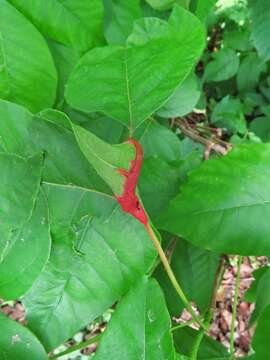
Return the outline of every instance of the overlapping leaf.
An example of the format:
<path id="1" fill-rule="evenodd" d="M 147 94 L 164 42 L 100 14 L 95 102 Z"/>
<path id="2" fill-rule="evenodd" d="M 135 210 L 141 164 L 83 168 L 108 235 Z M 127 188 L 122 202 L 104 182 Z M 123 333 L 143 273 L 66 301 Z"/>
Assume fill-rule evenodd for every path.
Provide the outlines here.
<path id="1" fill-rule="evenodd" d="M 31 20 L 36 27 L 47 37 L 63 44 L 72 46 L 80 51 L 84 52 L 91 48 L 94 44 L 99 42 L 102 37 L 103 11 L 103 5 L 102 0 L 93 0 L 89 1 L 79 0 L 74 1 L 70 0 L 65 1 L 59 0 L 50 1 L 36 0 L 29 1 L 19 0 L 7 0 L 11 3 L 27 17 Z"/>
<path id="2" fill-rule="evenodd" d="M 200 247 L 222 253 L 250 255 L 261 255 L 270 254 L 269 225 L 266 220 L 270 212 L 270 192 L 268 179 L 270 166 L 270 144 L 241 145 L 231 151 L 228 155 L 220 159 L 212 160 L 205 163 L 199 168 L 191 173 L 189 180 L 182 188 L 180 193 L 171 203 L 168 210 L 161 218 L 161 227 L 171 232 L 176 233 Z"/>
<path id="3" fill-rule="evenodd" d="M 167 310 L 162 292 L 157 283 L 153 280 L 144 279 L 135 286 L 129 292 L 122 300 L 118 306 L 108 327 L 103 335 L 95 357 L 98 360 L 103 360 L 109 355 L 111 360 L 117 360 L 121 358 L 132 360 L 142 359 L 157 360 L 175 360 L 175 352 L 170 331 L 170 318 Z"/>
<path id="4" fill-rule="evenodd" d="M 26 309 L 29 326 L 38 336 L 48 351 L 54 348 L 88 323 L 92 321 L 128 291 L 131 286 L 141 278 L 151 267 L 156 256 L 153 246 L 144 229 L 143 225 L 127 214 L 123 213 L 115 200 L 109 197 L 98 193 L 71 187 L 47 185 L 45 188 L 48 199 L 53 243 L 50 261 L 23 300 Z"/>
<path id="5" fill-rule="evenodd" d="M 1 359 L 14 360 L 44 360 L 49 359 L 44 349 L 41 344 L 28 329 L 24 327 L 17 322 L 10 319 L 2 313 L 0 311 L 0 327 L 1 331 L 0 344 L 0 353 Z"/>
<path id="6" fill-rule="evenodd" d="M 204 42 L 204 31 L 199 21 L 190 13 L 180 8 L 176 7 L 168 23 L 155 18 L 143 19 L 137 22 L 126 46 L 111 46 L 95 49 L 89 52 L 81 59 L 71 75 L 66 92 L 66 99 L 71 106 L 87 112 L 100 111 L 128 126 L 132 130 L 138 126 L 163 104 L 185 78 L 195 64 L 202 50 Z"/>
<path id="7" fill-rule="evenodd" d="M 9 100 L 25 106 L 33 112 L 39 111 L 54 104 L 56 94 L 57 78 L 56 72 L 50 52 L 45 41 L 33 25 L 18 11 L 5 0 L 0 0 L 0 98 Z"/>

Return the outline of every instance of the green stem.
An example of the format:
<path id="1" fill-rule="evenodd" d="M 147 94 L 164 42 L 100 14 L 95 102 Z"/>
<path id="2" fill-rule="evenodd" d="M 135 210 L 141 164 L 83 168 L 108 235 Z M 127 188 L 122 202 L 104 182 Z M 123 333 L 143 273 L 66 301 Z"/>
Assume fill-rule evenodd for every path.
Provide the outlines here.
<path id="1" fill-rule="evenodd" d="M 66 350 L 55 355 L 51 357 L 48 358 L 50 359 L 56 359 L 63 356 L 76 351 L 84 348 L 90 345 L 99 341 L 101 337 L 102 334 L 100 334 L 86 341 L 80 343 L 71 347 Z"/>
<path id="2" fill-rule="evenodd" d="M 194 324 L 194 319 L 192 319 L 187 321 L 186 321 L 175 326 L 170 329 L 171 332 L 173 332 L 181 328 Z"/>
<path id="3" fill-rule="evenodd" d="M 202 327 L 205 327 L 204 324 L 201 319 L 195 312 L 183 291 L 176 278 L 171 268 L 167 258 L 161 246 L 159 241 L 156 236 L 149 222 L 145 225 L 146 230 L 154 244 L 154 245 L 157 250 L 162 263 L 172 284 L 182 301 L 194 320 Z"/>
<path id="4" fill-rule="evenodd" d="M 199 349 L 202 341 L 205 334 L 205 329 L 209 330 L 213 314 L 213 309 L 209 309 L 207 312 L 206 316 L 205 317 L 204 326 L 205 327 L 200 329 L 193 345 L 192 349 L 189 360 L 197 360 L 198 354 Z"/>
<path id="5" fill-rule="evenodd" d="M 232 316 L 230 332 L 230 359 L 233 360 L 234 358 L 234 354 L 235 348 L 234 348 L 235 328 L 235 324 L 237 312 L 237 306 L 239 293 L 240 281 L 240 273 L 241 265 L 243 258 L 243 256 L 239 256 L 238 258 L 237 265 L 237 273 L 236 278 L 235 291 L 233 304 L 232 311 Z"/>

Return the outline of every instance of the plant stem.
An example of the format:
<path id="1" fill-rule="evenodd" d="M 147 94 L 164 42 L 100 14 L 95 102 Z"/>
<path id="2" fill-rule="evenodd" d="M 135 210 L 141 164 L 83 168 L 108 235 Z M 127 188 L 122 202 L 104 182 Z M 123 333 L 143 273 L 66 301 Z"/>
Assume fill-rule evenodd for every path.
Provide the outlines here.
<path id="1" fill-rule="evenodd" d="M 170 329 L 171 332 L 173 332 L 181 328 L 194 324 L 194 319 L 192 319 L 187 321 L 186 321 L 175 326 Z"/>
<path id="2" fill-rule="evenodd" d="M 87 346 L 97 342 L 100 340 L 102 334 L 100 334 L 90 339 L 75 345 L 71 347 L 64 351 L 52 356 L 53 357 L 49 357 L 49 359 L 56 359 L 63 356 L 76 351 L 84 348 L 87 347 Z"/>
<path id="3" fill-rule="evenodd" d="M 167 258 L 161 246 L 159 241 L 156 236 L 149 222 L 145 225 L 146 230 L 154 244 L 154 245 L 157 250 L 162 263 L 172 284 L 182 301 L 194 320 L 202 327 L 204 327 L 204 325 L 202 321 L 198 315 L 195 312 L 183 291 L 176 278 L 171 268 Z"/>
<path id="4" fill-rule="evenodd" d="M 219 264 L 216 271 L 213 286 L 212 293 L 210 303 L 207 311 L 206 314 L 204 323 L 207 330 L 209 330 L 211 323 L 212 318 L 216 307 L 216 297 L 220 282 L 223 275 L 224 262 L 224 258 L 222 255 L 220 258 Z M 200 329 L 192 349 L 190 356 L 190 360 L 196 360 L 198 355 L 199 348 L 204 337 L 205 333 L 204 329 Z"/>
<path id="5" fill-rule="evenodd" d="M 233 304 L 232 311 L 232 316 L 230 332 L 230 359 L 233 360 L 234 358 L 234 352 L 235 350 L 234 345 L 235 329 L 235 325 L 237 310 L 237 306 L 239 293 L 240 281 L 240 273 L 241 265 L 243 258 L 243 256 L 239 256 L 238 258 L 237 265 L 237 273 L 236 278 L 235 291 Z"/>

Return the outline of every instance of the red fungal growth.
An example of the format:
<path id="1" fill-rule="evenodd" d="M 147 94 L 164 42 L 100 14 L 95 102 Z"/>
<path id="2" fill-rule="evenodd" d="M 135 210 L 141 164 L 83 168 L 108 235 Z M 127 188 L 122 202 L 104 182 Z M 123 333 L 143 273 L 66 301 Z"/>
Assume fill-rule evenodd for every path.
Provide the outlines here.
<path id="1" fill-rule="evenodd" d="M 145 225 L 148 223 L 148 218 L 143 207 L 142 206 L 135 192 L 142 164 L 143 158 L 143 148 L 138 142 L 133 139 L 128 139 L 126 142 L 131 144 L 135 147 L 136 151 L 136 156 L 134 160 L 131 160 L 129 170 L 127 171 L 123 169 L 118 169 L 119 173 L 126 178 L 124 183 L 124 187 L 122 195 L 116 197 L 116 198 L 121 206 L 122 210 L 130 214 L 138 220 Z"/>

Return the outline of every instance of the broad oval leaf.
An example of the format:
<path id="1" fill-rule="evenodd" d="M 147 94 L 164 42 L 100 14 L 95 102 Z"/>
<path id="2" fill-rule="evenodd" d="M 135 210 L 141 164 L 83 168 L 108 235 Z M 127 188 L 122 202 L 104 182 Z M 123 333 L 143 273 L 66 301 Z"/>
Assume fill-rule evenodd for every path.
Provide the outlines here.
<path id="1" fill-rule="evenodd" d="M 230 49 L 223 49 L 213 53 L 213 60 L 206 65 L 204 74 L 203 79 L 204 82 L 215 82 L 224 81 L 229 79 L 233 77 L 237 73 L 239 65 L 239 58 L 236 52 Z"/>
<path id="2" fill-rule="evenodd" d="M 0 353 L 1 359 L 14 360 L 48 360 L 48 357 L 43 347 L 36 337 L 25 327 L 21 325 L 17 322 L 10 319 L 7 316 L 0 312 L 0 329 L 1 333 L 0 342 Z"/>
<path id="3" fill-rule="evenodd" d="M 127 38 L 132 31 L 133 26 L 133 22 L 142 16 L 142 12 L 140 6 L 140 0 L 103 0 L 104 4 L 104 34 L 108 44 L 115 45 L 120 45 L 125 44 Z"/>
<path id="4" fill-rule="evenodd" d="M 270 22 L 270 2 L 267 0 L 258 0 L 254 1 L 250 1 L 250 14 L 252 22 L 252 29 L 251 38 L 261 58 L 266 61 L 270 59 L 270 45 L 268 40 L 270 35 L 269 20 Z"/>
<path id="5" fill-rule="evenodd" d="M 255 355 L 250 359 L 255 360 L 263 360 L 268 358 L 269 357 L 269 353 L 270 331 L 270 306 L 269 304 L 261 315 L 258 321 L 258 322 L 254 336 L 252 340 L 252 347 L 253 347 L 255 351 Z"/>
<path id="6" fill-rule="evenodd" d="M 156 256 L 155 250 L 142 224 L 127 214 L 122 212 L 116 201 L 108 196 L 74 187 L 46 185 L 45 189 L 48 199 L 53 244 L 50 261 L 29 291 L 23 298 L 23 302 L 26 308 L 27 319 L 29 326 L 41 340 L 47 350 L 51 350 L 64 341 L 74 335 L 77 331 L 100 315 L 116 301 L 120 299 L 152 266 Z"/>
<path id="7" fill-rule="evenodd" d="M 166 10 L 171 8 L 176 4 L 178 4 L 186 8 L 188 8 L 188 3 L 189 5 L 190 0 L 146 0 L 147 3 L 156 10 Z"/>
<path id="8" fill-rule="evenodd" d="M 53 105 L 56 98 L 57 76 L 54 64 L 46 43 L 43 38 L 32 24 L 15 8 L 5 0 L 0 0 L 0 98 L 16 102 L 25 106 L 32 111 L 36 112 Z"/>
<path id="9" fill-rule="evenodd" d="M 110 190 L 93 169 L 80 151 L 70 125 L 70 120 L 65 114 L 55 110 L 46 110 L 38 114 L 34 115 L 24 108 L 18 105 L 5 101 L 0 101 L 0 117 L 2 120 L 0 123 L 0 143 L 7 153 L 15 153 L 22 156 L 29 156 L 41 151 L 45 153 L 44 169 L 43 174 L 43 181 L 46 181 L 61 184 L 73 184 L 87 188 L 110 192 Z"/>
<path id="10" fill-rule="evenodd" d="M 133 32 L 127 42 L 126 46 L 109 46 L 95 49 L 87 53 L 79 62 L 72 73 L 66 89 L 66 98 L 71 107 L 87 112 L 100 111 L 128 126 L 131 132 L 136 128 L 163 104 L 185 78 L 197 61 L 204 45 L 204 30 L 198 19 L 190 13 L 177 6 L 172 14 L 169 23 L 155 18 L 143 19 L 137 22 Z"/>
<path id="11" fill-rule="evenodd" d="M 48 210 L 46 201 L 42 192 L 41 192 L 38 198 L 30 218 L 26 223 L 22 225 L 17 229 L 13 231 L 6 241 L 6 245 L 0 255 L 0 296 L 6 300 L 17 299 L 27 291 L 38 276 L 42 270 L 49 257 L 50 251 L 51 241 L 48 220 Z"/>
<path id="12" fill-rule="evenodd" d="M 103 360 L 107 358 L 108 354 L 111 360 L 119 360 L 120 358 L 132 360 L 144 359 L 155 360 L 175 360 L 175 351 L 173 345 L 172 336 L 170 332 L 170 317 L 167 310 L 163 294 L 160 288 L 155 280 L 145 278 L 133 287 L 125 296 L 117 307 L 115 312 L 102 338 L 95 357 L 96 360 Z"/>
<path id="13" fill-rule="evenodd" d="M 78 0 L 75 1 L 71 0 L 55 0 L 51 1 L 35 0 L 30 0 L 26 1 L 22 0 L 8 0 L 15 6 L 47 37 L 63 44 L 72 46 L 80 51 L 85 52 L 96 44 L 94 43 L 99 43 L 102 31 L 103 19 L 103 5 L 102 0 L 90 0 L 92 1 Z"/>
<path id="14" fill-rule="evenodd" d="M 161 218 L 161 228 L 177 234 L 196 245 L 200 247 L 222 253 L 249 255 L 263 255 L 270 254 L 269 227 L 267 219 L 270 214 L 270 191 L 268 179 L 270 175 L 270 144 L 253 144 L 251 145 L 241 145 L 222 158 L 208 161 L 192 172 L 186 184 L 182 187 L 181 192 L 171 203 L 168 209 Z"/>

